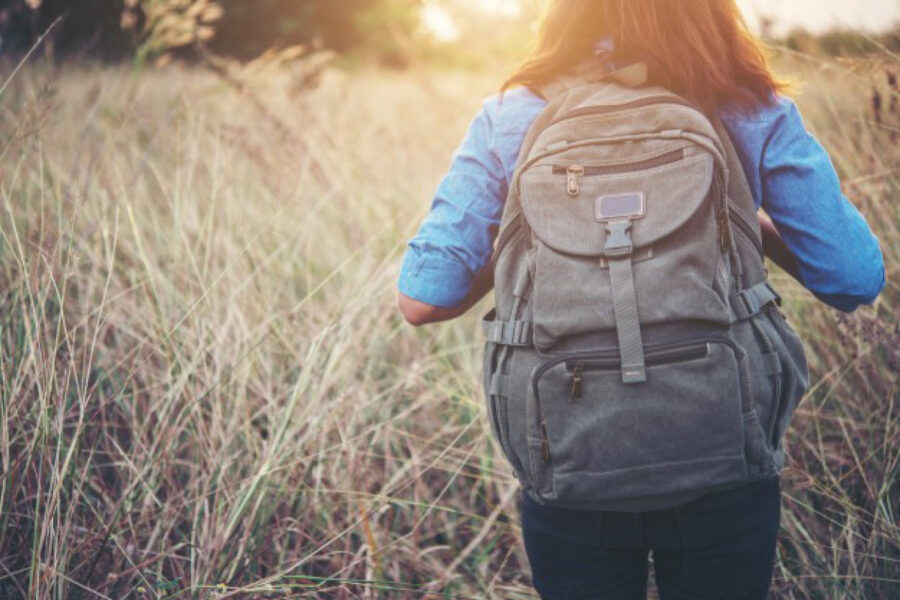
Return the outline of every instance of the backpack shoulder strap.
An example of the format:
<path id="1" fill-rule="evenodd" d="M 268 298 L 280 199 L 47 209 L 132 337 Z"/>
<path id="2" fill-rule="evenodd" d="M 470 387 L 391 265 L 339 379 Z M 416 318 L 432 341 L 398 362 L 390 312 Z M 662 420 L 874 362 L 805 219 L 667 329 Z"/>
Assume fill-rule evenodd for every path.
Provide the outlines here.
<path id="1" fill-rule="evenodd" d="M 548 100 L 548 104 L 533 121 L 525 136 L 518 155 L 516 167 L 511 178 L 502 214 L 500 226 L 497 235 L 498 240 L 502 235 L 504 231 L 520 217 L 521 209 L 518 198 L 518 181 L 522 166 L 527 159 L 540 135 L 556 116 L 564 98 L 564 94 L 557 94 Z"/>
<path id="2" fill-rule="evenodd" d="M 756 212 L 755 202 L 753 198 L 751 189 L 738 154 L 730 135 L 720 118 L 716 117 L 711 119 L 725 151 L 729 176 L 728 195 L 734 205 L 748 218 L 754 216 Z"/>
<path id="3" fill-rule="evenodd" d="M 727 191 L 727 200 L 730 212 L 735 213 L 738 220 L 743 221 L 745 233 L 756 240 L 754 246 L 736 245 L 736 249 L 740 255 L 741 267 L 741 286 L 745 293 L 753 294 L 760 290 L 764 292 L 772 291 L 767 282 L 767 272 L 761 252 L 763 245 L 755 201 L 739 155 L 728 131 L 720 119 L 717 117 L 711 120 L 725 150 L 728 169 L 730 174 Z M 760 297 L 756 305 L 762 306 L 772 299 Z M 733 306 L 740 306 L 741 302 L 733 302 Z M 775 301 L 780 301 L 775 293 Z"/>

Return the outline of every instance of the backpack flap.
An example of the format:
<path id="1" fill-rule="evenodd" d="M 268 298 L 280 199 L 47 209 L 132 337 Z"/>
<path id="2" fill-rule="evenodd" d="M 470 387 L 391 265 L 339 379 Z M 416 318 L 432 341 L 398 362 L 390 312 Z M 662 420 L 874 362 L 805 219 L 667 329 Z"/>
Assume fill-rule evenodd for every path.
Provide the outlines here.
<path id="1" fill-rule="evenodd" d="M 649 246 L 679 229 L 700 210 L 706 201 L 712 182 L 714 165 L 712 156 L 701 149 L 681 143 L 673 150 L 653 153 L 647 158 L 636 157 L 629 162 L 605 165 L 590 165 L 594 160 L 582 152 L 576 151 L 554 155 L 533 166 L 521 178 L 521 202 L 524 214 L 535 236 L 542 242 L 558 252 L 582 257 L 600 257 L 604 255 L 609 233 L 603 223 L 617 216 L 627 217 L 632 222 L 631 233 L 632 244 L 636 250 Z"/>
<path id="2" fill-rule="evenodd" d="M 727 325 L 732 319 L 728 304 L 729 273 L 728 256 L 719 243 L 716 214 L 716 163 L 714 157 L 702 147 L 680 138 L 651 138 L 563 148 L 534 162 L 522 172 L 519 184 L 521 206 L 535 243 L 535 283 L 533 295 L 534 344 L 547 350 L 564 337 L 596 330 L 617 329 L 621 347 L 639 348 L 638 326 L 680 320 L 698 320 Z M 622 379 L 640 383 L 644 378 L 637 367 L 632 378 L 625 374 Z M 628 229 L 617 229 L 615 222 L 627 221 Z"/>

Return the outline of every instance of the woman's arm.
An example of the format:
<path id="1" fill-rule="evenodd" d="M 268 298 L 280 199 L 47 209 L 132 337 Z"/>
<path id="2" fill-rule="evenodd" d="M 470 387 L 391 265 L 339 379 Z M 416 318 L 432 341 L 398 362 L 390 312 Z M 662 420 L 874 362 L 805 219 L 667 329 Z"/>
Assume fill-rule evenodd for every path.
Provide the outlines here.
<path id="1" fill-rule="evenodd" d="M 493 287 L 493 270 L 489 267 L 484 269 L 475 277 L 470 292 L 459 306 L 452 308 L 439 307 L 416 300 L 400 292 L 398 296 L 398 307 L 407 322 L 417 327 L 422 325 L 450 320 L 462 315 L 481 300 Z"/>
<path id="2" fill-rule="evenodd" d="M 461 145 L 454 154 L 449 170 L 442 179 L 432 199 L 431 209 L 414 237 L 409 241 L 398 281 L 398 307 L 406 320 L 415 326 L 451 319 L 464 313 L 490 289 L 489 282 L 477 281 L 473 274 L 480 273 L 490 262 L 494 233 L 499 225 L 506 188 L 505 173 L 492 152 L 493 124 L 490 114 L 485 108 L 473 119 Z"/>
<path id="3" fill-rule="evenodd" d="M 465 313 L 493 288 L 493 275 L 490 261 L 495 236 L 499 227 L 505 198 L 522 141 L 533 119 L 546 105 L 542 99 L 521 88 L 505 93 L 502 103 L 497 95 L 485 100 L 482 110 L 472 121 L 462 143 L 455 152 L 449 169 L 441 181 L 432 199 L 431 210 L 408 245 L 398 281 L 398 307 L 405 319 L 415 326 L 452 319 Z"/>
<path id="4" fill-rule="evenodd" d="M 763 237 L 771 244 L 766 253 L 777 262 L 786 256 L 793 257 L 796 268 L 793 273 L 805 287 L 826 303 L 844 312 L 854 311 L 860 305 L 872 303 L 885 285 L 885 273 L 882 253 L 878 242 L 863 216 L 843 194 L 838 176 L 826 151 L 806 129 L 795 105 L 787 99 L 781 99 L 772 111 L 773 123 L 764 144 L 760 168 L 762 207 L 771 219 L 779 239 L 770 234 Z"/>

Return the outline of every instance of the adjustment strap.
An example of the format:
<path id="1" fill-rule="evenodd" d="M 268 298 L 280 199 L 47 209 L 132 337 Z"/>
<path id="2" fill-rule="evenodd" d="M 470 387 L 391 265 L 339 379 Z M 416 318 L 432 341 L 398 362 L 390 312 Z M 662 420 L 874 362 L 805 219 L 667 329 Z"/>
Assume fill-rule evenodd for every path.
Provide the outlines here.
<path id="1" fill-rule="evenodd" d="M 781 304 L 781 298 L 777 292 L 772 288 L 768 281 L 764 281 L 735 294 L 731 298 L 731 306 L 737 321 L 745 320 L 759 314 L 763 307 L 773 302 L 780 306 Z"/>
<path id="2" fill-rule="evenodd" d="M 646 382 L 645 362 L 638 313 L 631 256 L 632 246 L 629 230 L 631 226 L 631 221 L 617 221 L 607 223 L 608 235 L 604 253 L 608 259 L 612 291 L 614 312 L 621 359 L 622 381 L 625 385 Z"/>
<path id="3" fill-rule="evenodd" d="M 501 396 L 501 390 L 509 390 L 509 375 L 502 374 L 498 371 L 491 377 L 489 394 L 492 396 Z"/>
<path id="4" fill-rule="evenodd" d="M 520 347 L 528 347 L 532 345 L 532 323 L 527 321 L 499 321 L 495 320 L 491 321 L 485 320 L 482 324 L 486 341 L 505 346 Z"/>

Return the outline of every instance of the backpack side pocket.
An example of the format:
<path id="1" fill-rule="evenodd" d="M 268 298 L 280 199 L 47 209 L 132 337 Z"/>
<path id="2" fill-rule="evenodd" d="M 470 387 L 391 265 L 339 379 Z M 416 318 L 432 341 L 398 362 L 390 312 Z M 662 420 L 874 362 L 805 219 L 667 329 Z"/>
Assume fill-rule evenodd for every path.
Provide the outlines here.
<path id="1" fill-rule="evenodd" d="M 523 348 L 513 348 L 492 342 L 486 342 L 484 348 L 483 371 L 483 385 L 489 421 L 494 438 L 498 441 L 503 455 L 512 468 L 514 474 L 522 483 L 527 485 L 527 475 L 521 458 L 527 454 L 523 449 L 525 433 L 525 403 L 517 383 L 527 379 L 516 370 L 522 367 L 522 353 L 528 354 L 530 350 Z M 487 322 L 494 319 L 493 311 L 484 317 Z"/>
<path id="2" fill-rule="evenodd" d="M 797 406 L 808 388 L 808 368 L 801 340 L 788 324 L 780 310 L 775 306 L 771 306 L 759 316 L 760 325 L 767 331 L 778 355 L 781 367 L 780 395 L 772 411 L 769 442 L 774 451 L 781 448 L 784 434 L 790 424 Z"/>

